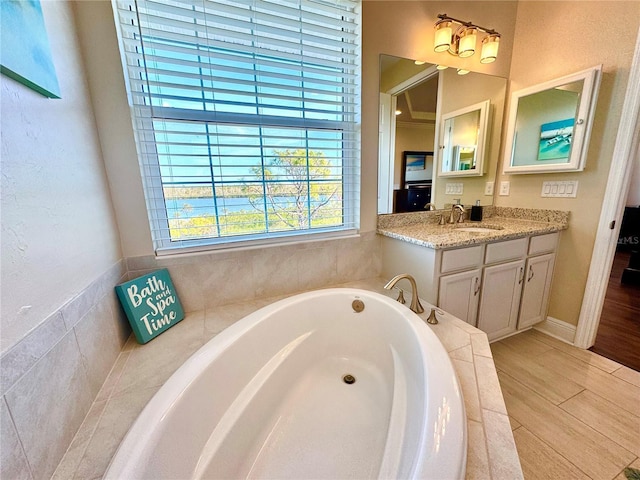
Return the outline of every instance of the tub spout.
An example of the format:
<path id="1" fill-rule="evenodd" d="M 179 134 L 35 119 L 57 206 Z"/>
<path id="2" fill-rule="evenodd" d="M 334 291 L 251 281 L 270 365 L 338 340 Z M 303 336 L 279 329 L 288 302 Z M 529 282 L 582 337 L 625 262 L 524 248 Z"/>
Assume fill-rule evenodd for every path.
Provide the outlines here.
<path id="1" fill-rule="evenodd" d="M 412 298 L 410 306 L 410 309 L 416 313 L 423 313 L 424 309 L 419 300 L 418 295 L 417 286 L 415 280 L 411 275 L 407 274 L 399 274 L 392 278 L 384 287 L 386 289 L 391 290 L 399 280 L 406 278 L 410 282 L 412 290 Z"/>

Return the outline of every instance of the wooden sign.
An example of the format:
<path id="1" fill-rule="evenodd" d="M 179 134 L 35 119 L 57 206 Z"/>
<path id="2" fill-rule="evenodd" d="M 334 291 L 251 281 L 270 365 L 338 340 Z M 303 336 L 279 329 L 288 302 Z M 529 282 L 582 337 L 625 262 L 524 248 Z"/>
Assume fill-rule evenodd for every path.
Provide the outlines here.
<path id="1" fill-rule="evenodd" d="M 137 340 L 141 344 L 145 344 L 183 319 L 184 313 L 176 293 L 167 269 L 162 269 L 116 286 L 115 290 L 126 314 Z"/>

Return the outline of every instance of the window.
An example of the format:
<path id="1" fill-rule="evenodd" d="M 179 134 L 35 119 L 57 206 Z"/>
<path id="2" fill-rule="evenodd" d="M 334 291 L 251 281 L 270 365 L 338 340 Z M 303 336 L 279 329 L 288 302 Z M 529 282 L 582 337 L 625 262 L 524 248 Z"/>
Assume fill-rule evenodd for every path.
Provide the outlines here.
<path id="1" fill-rule="evenodd" d="M 155 251 L 241 241 L 275 241 L 292 235 L 344 233 L 358 228 L 359 194 L 359 1 L 345 0 L 114 0 L 140 162 Z"/>

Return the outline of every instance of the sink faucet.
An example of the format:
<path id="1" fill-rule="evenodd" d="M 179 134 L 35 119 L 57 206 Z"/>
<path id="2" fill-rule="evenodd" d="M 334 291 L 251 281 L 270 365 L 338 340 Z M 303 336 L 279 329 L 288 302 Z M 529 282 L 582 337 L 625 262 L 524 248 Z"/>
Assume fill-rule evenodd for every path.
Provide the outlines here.
<path id="1" fill-rule="evenodd" d="M 392 278 L 384 287 L 386 289 L 391 290 L 399 280 L 406 278 L 410 282 L 412 290 L 412 298 L 410 306 L 410 309 L 414 312 L 419 314 L 424 312 L 424 308 L 420 303 L 418 296 L 417 286 L 415 280 L 411 275 L 407 274 L 399 274 Z"/>
<path id="2" fill-rule="evenodd" d="M 426 210 L 431 211 L 435 210 L 435 205 L 433 203 L 429 202 L 425 204 L 423 208 Z"/>
<path id="3" fill-rule="evenodd" d="M 459 209 L 459 214 L 457 222 L 459 223 L 463 223 L 464 221 L 465 210 L 462 204 L 453 204 L 452 207 L 449 219 L 447 223 L 452 224 L 456 223 L 455 216 L 455 211 Z"/>

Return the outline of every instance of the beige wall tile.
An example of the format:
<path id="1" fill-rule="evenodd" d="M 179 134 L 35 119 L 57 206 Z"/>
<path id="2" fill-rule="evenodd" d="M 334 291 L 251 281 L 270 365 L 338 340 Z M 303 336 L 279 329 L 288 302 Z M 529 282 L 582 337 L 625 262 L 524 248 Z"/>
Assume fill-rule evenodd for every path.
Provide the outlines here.
<path id="1" fill-rule="evenodd" d="M 39 326 L 3 355 L 0 361 L 0 383 L 3 392 L 11 388 L 16 381 L 25 373 L 49 350 L 61 339 L 66 330 L 61 311 L 57 311 L 42 322 Z"/>
<path id="2" fill-rule="evenodd" d="M 74 326 L 74 330 L 91 389 L 91 399 L 95 398 L 119 355 L 121 346 L 117 329 L 109 300 L 105 298 L 95 306 Z"/>
<path id="3" fill-rule="evenodd" d="M 4 397 L 0 398 L 0 478 L 5 479 L 33 479 L 26 457 L 19 440 L 13 421 L 10 416 Z"/>
<path id="4" fill-rule="evenodd" d="M 493 360 L 486 357 L 474 355 L 474 361 L 477 378 L 479 379 L 478 383 L 480 398 L 480 402 L 483 409 L 486 409 L 506 415 L 507 412 Z"/>
<path id="5" fill-rule="evenodd" d="M 456 359 L 472 363 L 473 361 L 473 354 L 472 350 L 471 345 L 467 345 L 460 348 L 449 352 L 450 359 Z"/>
<path id="6" fill-rule="evenodd" d="M 94 433 L 104 409 L 106 405 L 106 401 L 100 401 L 93 404 L 60 463 L 50 480 L 65 480 L 72 479 L 83 457 L 87 447 Z"/>
<path id="7" fill-rule="evenodd" d="M 204 312 L 196 312 L 187 314 L 184 320 L 144 345 L 136 344 L 131 351 L 126 367 L 113 391 L 113 396 L 118 396 L 128 392 L 150 387 L 158 387 L 164 383 L 176 369 L 180 367 L 194 352 L 204 344 Z"/>
<path id="8" fill-rule="evenodd" d="M 486 434 L 489 462 L 492 478 L 497 479 L 506 479 L 515 480 L 524 478 L 522 472 L 509 421 L 507 416 L 490 410 L 483 409 L 483 423 Z"/>
<path id="9" fill-rule="evenodd" d="M 6 395 L 7 404 L 11 412 L 16 428 L 35 478 L 49 478 L 53 473 L 89 409 L 93 398 L 82 362 L 74 333 L 70 332 L 26 373 Z"/>
<path id="10" fill-rule="evenodd" d="M 478 333 L 470 335 L 473 352 L 474 356 L 475 355 L 483 356 L 491 358 L 492 354 L 487 337 L 485 333 Z"/>
<path id="11" fill-rule="evenodd" d="M 114 364 L 108 376 L 94 400 L 94 403 L 109 399 L 122 374 L 123 373 L 130 355 L 130 350 L 122 350 Z"/>
<path id="12" fill-rule="evenodd" d="M 477 384 L 475 374 L 473 363 L 471 363 L 453 359 L 452 362 L 461 386 L 466 412 L 467 418 L 478 422 L 482 422 L 482 417 Z"/>
<path id="13" fill-rule="evenodd" d="M 144 407 L 156 392 L 159 387 L 151 387 L 132 390 L 117 397 L 112 397 L 106 406 L 99 421 L 94 434 L 89 442 L 84 455 L 77 469 L 73 478 L 81 480 L 102 478 L 111 459 L 129 429 Z"/>
<path id="14" fill-rule="evenodd" d="M 255 290 L 255 297 L 269 297 L 298 291 L 299 287 L 298 278 L 298 270 L 296 258 L 289 252 L 286 249 L 276 248 L 262 250 L 259 254 L 252 255 L 251 259 L 253 271 L 253 282 Z"/>
<path id="15" fill-rule="evenodd" d="M 466 472 L 466 480 L 485 480 L 490 478 L 489 460 L 485 444 L 485 434 L 483 426 L 481 422 L 469 421 L 467 423 L 468 444 Z"/>

